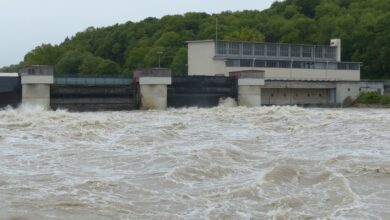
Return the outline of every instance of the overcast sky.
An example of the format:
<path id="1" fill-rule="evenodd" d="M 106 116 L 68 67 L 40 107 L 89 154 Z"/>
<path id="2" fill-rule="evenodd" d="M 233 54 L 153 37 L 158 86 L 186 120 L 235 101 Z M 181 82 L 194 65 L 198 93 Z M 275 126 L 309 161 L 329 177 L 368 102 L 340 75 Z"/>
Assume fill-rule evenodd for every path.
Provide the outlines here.
<path id="1" fill-rule="evenodd" d="M 0 0 L 0 67 L 11 64 L 15 64 L 22 60 L 26 53 L 37 46 L 43 43 L 59 44 L 67 37 L 84 30 L 90 26 L 98 27 L 107 26 L 128 21 L 140 21 L 147 17 L 161 17 L 165 15 L 178 14 L 183 14 L 187 12 L 199 12 L 216 13 L 228 10 L 234 11 L 247 9 L 252 10 L 262 10 L 268 8 L 276 0 Z"/>

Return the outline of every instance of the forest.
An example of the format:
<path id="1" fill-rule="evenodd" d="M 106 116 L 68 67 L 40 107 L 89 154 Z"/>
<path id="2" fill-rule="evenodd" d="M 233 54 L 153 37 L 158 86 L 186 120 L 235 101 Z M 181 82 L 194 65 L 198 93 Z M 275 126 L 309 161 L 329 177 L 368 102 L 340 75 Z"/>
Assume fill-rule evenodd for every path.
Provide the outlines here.
<path id="1" fill-rule="evenodd" d="M 252 10 L 231 12 L 227 11 L 218 14 L 196 13 L 189 12 L 183 15 L 168 15 L 159 19 L 150 17 L 138 22 L 129 22 L 106 27 L 89 27 L 73 36 L 66 38 L 60 45 L 42 44 L 25 55 L 24 60 L 17 64 L 1 68 L 0 71 L 16 71 L 22 66 L 38 64 L 55 66 L 55 74 L 108 75 L 131 75 L 134 69 L 158 66 L 159 55 L 161 60 L 161 67 L 171 68 L 174 75 L 185 75 L 187 71 L 187 48 L 186 41 L 195 40 L 215 39 L 215 26 L 218 19 L 218 38 L 226 40 L 239 40 L 265 42 L 324 44 L 328 45 L 331 38 L 340 38 L 342 42 L 342 61 L 350 61 L 363 62 L 362 73 L 362 78 L 369 79 L 390 79 L 390 0 L 286 0 L 276 2 L 268 9 L 262 11 Z"/>

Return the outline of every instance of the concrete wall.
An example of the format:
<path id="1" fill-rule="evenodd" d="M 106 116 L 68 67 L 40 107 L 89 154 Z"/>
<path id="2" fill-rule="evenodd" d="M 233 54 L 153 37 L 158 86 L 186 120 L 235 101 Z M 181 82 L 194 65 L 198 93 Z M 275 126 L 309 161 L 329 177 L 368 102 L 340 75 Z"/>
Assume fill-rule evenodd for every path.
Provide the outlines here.
<path id="1" fill-rule="evenodd" d="M 213 41 L 202 41 L 200 42 L 188 43 L 188 69 L 189 75 L 206 75 L 213 76 L 219 74 L 226 74 L 225 67 L 225 62 L 222 60 L 214 60 L 215 50 L 215 45 Z"/>
<path id="2" fill-rule="evenodd" d="M 286 89 L 266 88 L 262 88 L 262 104 L 265 105 L 321 105 L 332 104 L 331 93 L 331 89 Z"/>
<path id="3" fill-rule="evenodd" d="M 54 80 L 53 75 L 32 75 L 22 74 L 21 78 L 22 90 L 22 104 L 36 105 L 40 105 L 46 109 L 50 109 L 50 85 L 53 84 Z"/>
<path id="4" fill-rule="evenodd" d="M 256 85 L 242 85 L 238 87 L 238 103 L 240 106 L 244 106 L 251 107 L 261 106 L 262 102 L 261 101 L 261 87 Z"/>
<path id="5" fill-rule="evenodd" d="M 22 85 L 22 102 L 23 104 L 34 105 L 38 105 L 42 106 L 47 109 L 50 107 L 50 84 L 26 84 Z"/>
<path id="6" fill-rule="evenodd" d="M 167 108 L 167 85 L 140 85 L 141 97 L 141 109 L 144 110 L 155 109 L 162 110 Z"/>
<path id="7" fill-rule="evenodd" d="M 261 106 L 261 86 L 265 86 L 265 80 L 261 78 L 239 78 L 238 81 L 238 101 L 240 106 L 244 106 L 251 107 Z"/>
<path id="8" fill-rule="evenodd" d="M 336 102 L 339 104 L 346 104 L 346 105 L 350 104 L 350 102 L 354 101 L 361 93 L 366 92 L 378 92 L 381 94 L 385 93 L 384 92 L 384 83 L 382 82 L 366 82 L 362 81 L 364 82 L 338 82 L 336 86 Z"/>
<path id="9" fill-rule="evenodd" d="M 173 82 L 171 77 L 163 77 L 155 76 L 157 77 L 149 76 L 144 77 L 140 76 L 139 81 L 140 86 L 141 102 L 141 109 L 143 110 L 154 109 L 162 110 L 167 108 L 167 85 L 169 85 Z"/>

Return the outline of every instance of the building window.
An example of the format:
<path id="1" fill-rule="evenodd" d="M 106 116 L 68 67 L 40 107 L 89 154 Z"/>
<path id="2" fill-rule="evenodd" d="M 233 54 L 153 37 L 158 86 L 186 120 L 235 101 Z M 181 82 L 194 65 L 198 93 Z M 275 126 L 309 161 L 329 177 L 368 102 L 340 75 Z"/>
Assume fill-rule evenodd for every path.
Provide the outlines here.
<path id="1" fill-rule="evenodd" d="M 303 65 L 304 68 L 307 69 L 313 69 L 314 67 L 314 63 L 312 62 L 304 62 Z"/>
<path id="2" fill-rule="evenodd" d="M 255 67 L 265 67 L 266 65 L 265 66 L 265 61 L 261 60 L 255 60 Z"/>
<path id="3" fill-rule="evenodd" d="M 298 69 L 303 68 L 303 62 L 295 61 L 293 63 L 293 68 L 300 68 Z"/>
<path id="4" fill-rule="evenodd" d="M 315 49 L 315 58 L 321 58 L 319 59 L 323 58 L 323 48 L 318 46 L 316 46 Z"/>
<path id="5" fill-rule="evenodd" d="M 338 67 L 337 63 L 327 63 L 327 69 L 338 69 Z"/>
<path id="6" fill-rule="evenodd" d="M 325 58 L 333 58 L 334 60 L 335 56 L 335 48 L 330 47 L 326 47 L 328 48 L 325 48 Z"/>
<path id="7" fill-rule="evenodd" d="M 289 57 L 289 46 L 287 45 L 280 45 L 280 56 L 283 57 Z"/>
<path id="8" fill-rule="evenodd" d="M 227 54 L 227 50 L 228 44 L 225 42 L 221 42 L 217 41 L 217 54 L 219 54 L 223 55 Z"/>
<path id="9" fill-rule="evenodd" d="M 303 49 L 303 57 L 307 58 L 311 58 L 312 56 L 312 47 L 310 46 L 304 46 Z"/>
<path id="10" fill-rule="evenodd" d="M 252 56 L 253 54 L 253 44 L 249 43 L 244 43 L 243 46 L 243 55 Z"/>
<path id="11" fill-rule="evenodd" d="M 279 61 L 279 67 L 282 68 L 290 68 L 290 61 Z"/>
<path id="12" fill-rule="evenodd" d="M 252 62 L 253 64 L 253 60 L 243 59 L 241 60 L 240 61 L 240 67 L 252 67 L 253 66 Z"/>
<path id="13" fill-rule="evenodd" d="M 271 68 L 275 68 L 279 66 L 277 66 L 277 61 L 267 61 L 266 63 L 267 67 Z"/>
<path id="14" fill-rule="evenodd" d="M 240 65 L 240 60 L 226 60 L 226 66 L 229 67 L 239 67 Z"/>
<path id="15" fill-rule="evenodd" d="M 269 44 L 267 46 L 267 56 L 273 56 L 273 57 L 277 56 L 277 45 Z"/>
<path id="16" fill-rule="evenodd" d="M 265 52 L 265 48 L 264 44 L 255 44 L 254 48 L 255 50 L 254 49 L 255 56 L 264 56 Z"/>
<path id="17" fill-rule="evenodd" d="M 230 42 L 229 45 L 229 54 L 234 55 L 239 55 L 240 53 L 240 43 L 234 42 Z"/>
<path id="18" fill-rule="evenodd" d="M 301 47 L 299 46 L 291 46 L 291 56 L 294 57 L 301 57 Z"/>
<path id="19" fill-rule="evenodd" d="M 316 62 L 315 64 L 314 62 L 314 69 L 326 69 L 326 63 L 320 63 Z"/>

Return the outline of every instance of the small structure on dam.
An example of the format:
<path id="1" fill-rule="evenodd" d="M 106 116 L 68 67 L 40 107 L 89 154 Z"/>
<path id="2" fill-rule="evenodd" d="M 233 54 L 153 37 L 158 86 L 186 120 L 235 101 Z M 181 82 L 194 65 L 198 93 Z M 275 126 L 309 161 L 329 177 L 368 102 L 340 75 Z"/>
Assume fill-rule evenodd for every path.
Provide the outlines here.
<path id="1" fill-rule="evenodd" d="M 53 67 L 49 66 L 39 65 L 35 65 L 33 66 L 29 66 L 21 69 L 20 72 L 21 76 L 22 92 L 22 103 L 32 105 L 39 105 L 45 108 L 50 109 L 50 85 L 54 83 L 53 71 Z"/>
<path id="2" fill-rule="evenodd" d="M 136 70 L 133 75 L 134 82 L 138 84 L 139 92 L 140 98 L 139 96 L 140 105 L 142 110 L 155 109 L 163 110 L 167 108 L 167 86 L 172 84 L 171 73 L 170 69 L 162 68 L 154 68 L 150 69 Z"/>

